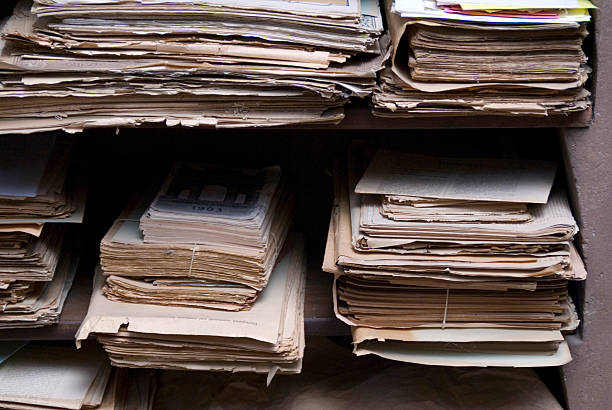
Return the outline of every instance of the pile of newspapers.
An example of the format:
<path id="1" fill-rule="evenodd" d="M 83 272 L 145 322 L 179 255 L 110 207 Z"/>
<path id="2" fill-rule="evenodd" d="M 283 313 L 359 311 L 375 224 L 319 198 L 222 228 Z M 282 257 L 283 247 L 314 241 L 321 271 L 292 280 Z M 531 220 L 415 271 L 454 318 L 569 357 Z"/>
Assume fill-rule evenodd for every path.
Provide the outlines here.
<path id="1" fill-rule="evenodd" d="M 276 166 L 258 169 L 230 168 L 178 162 L 152 201 L 140 195 L 116 221 L 101 243 L 101 269 L 97 272 L 89 311 L 76 337 L 84 340 L 93 332 L 109 354 L 113 364 L 117 366 L 265 372 L 272 376 L 277 372 L 294 373 L 300 372 L 304 346 L 304 300 L 306 264 L 303 239 L 296 233 L 289 233 L 292 217 L 293 201 L 280 168 Z"/>
<path id="2" fill-rule="evenodd" d="M 4 342 L 0 344 L 3 361 L 0 365 L 0 406 L 4 409 L 28 409 L 32 410 L 57 409 L 97 409 L 104 410 L 133 409 L 148 410 L 152 408 L 155 391 L 154 375 L 147 371 L 136 371 L 125 369 L 112 369 L 102 349 L 98 346 L 90 344 L 80 351 L 71 346 L 31 343 L 25 346 L 23 342 Z"/>
<path id="3" fill-rule="evenodd" d="M 12 16 L 4 22 L 2 29 L 0 84 L 0 132 L 31 132 L 54 129 L 77 131 L 91 127 L 113 127 L 160 123 L 167 125 L 230 127 L 268 126 L 302 123 L 338 123 L 343 117 L 343 106 L 351 96 L 364 97 L 371 94 L 376 84 L 376 73 L 383 68 L 389 38 L 383 36 L 383 23 L 378 0 L 224 1 L 198 0 L 126 1 L 114 0 L 92 1 L 82 0 L 20 0 Z"/>
<path id="4" fill-rule="evenodd" d="M 424 364 L 468 366 L 555 366 L 567 363 L 572 359 L 562 333 L 575 330 L 579 322 L 567 288 L 568 280 L 584 280 L 587 273 L 571 239 L 579 231 L 562 188 L 553 187 L 556 165 L 545 161 L 432 157 L 380 149 L 370 160 L 359 146 L 352 146 L 346 169 L 340 169 L 336 177 L 336 200 L 331 220 L 323 270 L 336 274 L 333 292 L 336 316 L 351 326 L 356 354 L 375 354 L 391 359 Z"/>
<path id="5" fill-rule="evenodd" d="M 584 87 L 590 72 L 582 45 L 587 34 L 586 23 L 591 20 L 587 7 L 594 7 L 589 1 L 521 0 L 465 1 L 455 0 L 385 0 L 385 8 L 393 50 L 390 62 L 380 76 L 380 82 L 373 97 L 373 114 L 385 117 L 494 115 L 524 115 L 539 116 L 568 114 L 587 110 L 591 105 L 590 94 Z"/>
<path id="6" fill-rule="evenodd" d="M 65 300 L 71 287 L 78 263 L 78 252 L 75 246 L 74 235 L 66 225 L 83 222 L 84 191 L 67 175 L 72 150 L 70 141 L 47 135 L 37 135 L 28 140 L 13 136 L 3 136 L 0 140 L 0 159 L 5 170 L 0 181 L 0 329 L 34 327 L 57 323 Z"/>

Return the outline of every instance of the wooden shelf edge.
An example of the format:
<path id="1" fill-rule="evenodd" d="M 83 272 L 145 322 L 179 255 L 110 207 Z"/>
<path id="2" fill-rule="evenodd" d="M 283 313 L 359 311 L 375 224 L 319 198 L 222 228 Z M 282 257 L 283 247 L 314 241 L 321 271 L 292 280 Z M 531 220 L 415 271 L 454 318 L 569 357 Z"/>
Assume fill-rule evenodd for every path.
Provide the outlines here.
<path id="1" fill-rule="evenodd" d="M 499 116 L 485 115 L 458 117 L 403 118 L 393 118 L 377 117 L 372 114 L 368 105 L 363 102 L 353 102 L 345 107 L 345 119 L 337 125 L 302 125 L 288 126 L 279 128 L 302 129 L 339 129 L 354 130 L 377 129 L 443 129 L 466 128 L 582 128 L 589 127 L 593 120 L 593 113 L 592 109 L 565 116 L 560 115 L 543 117 L 523 116 Z"/>
<path id="2" fill-rule="evenodd" d="M 388 118 L 374 116 L 366 102 L 362 101 L 354 101 L 344 107 L 346 117 L 338 124 L 298 124 L 268 127 L 264 126 L 237 128 L 221 128 L 217 129 L 211 126 L 193 127 L 174 126 L 168 127 L 162 124 L 154 124 L 148 123 L 140 126 L 96 127 L 84 131 L 115 130 L 137 130 L 141 129 L 156 130 L 160 129 L 179 130 L 197 130 L 204 133 L 226 132 L 278 130 L 319 130 L 323 131 L 362 130 L 399 130 L 422 129 L 438 130 L 451 129 L 484 129 L 488 128 L 527 129 L 562 128 L 589 128 L 593 122 L 593 110 L 591 109 L 565 116 L 561 115 L 536 117 L 532 116 L 502 116 L 482 115 L 455 117 Z"/>
<path id="3" fill-rule="evenodd" d="M 87 312 L 90 298 L 93 274 L 92 272 L 79 272 L 67 299 L 58 324 L 43 327 L 27 329 L 14 329 L 0 330 L 0 340 L 74 340 L 77 331 Z M 305 330 L 307 336 L 345 336 L 350 335 L 349 327 L 336 318 L 333 311 L 332 296 L 332 276 L 316 269 L 308 269 L 305 311 Z"/>

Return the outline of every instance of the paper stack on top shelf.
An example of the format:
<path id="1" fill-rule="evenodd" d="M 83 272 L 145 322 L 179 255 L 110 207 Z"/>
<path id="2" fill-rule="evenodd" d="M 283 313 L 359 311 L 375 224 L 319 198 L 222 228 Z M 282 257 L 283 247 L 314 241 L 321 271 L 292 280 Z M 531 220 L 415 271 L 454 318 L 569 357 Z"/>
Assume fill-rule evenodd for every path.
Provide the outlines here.
<path id="1" fill-rule="evenodd" d="M 142 197 L 132 203 L 114 224 L 101 243 L 101 270 L 96 276 L 90 309 L 77 335 L 79 340 L 95 334 L 116 366 L 264 372 L 300 373 L 304 344 L 304 295 L 306 263 L 303 239 L 296 233 L 288 234 L 292 218 L 293 200 L 279 166 L 256 169 L 235 168 L 179 163 L 172 170 L 157 195 L 152 201 Z"/>
<path id="2" fill-rule="evenodd" d="M 572 360 L 561 332 L 574 331 L 579 323 L 575 309 L 567 290 L 567 280 L 585 280 L 585 267 L 571 242 L 578 229 L 564 193 L 553 185 L 556 164 L 537 161 L 429 157 L 382 150 L 377 151 L 364 174 L 367 159 L 359 147 L 353 146 L 350 151 L 348 171 L 339 170 L 336 177 L 336 201 L 331 220 L 323 270 L 336 274 L 333 293 L 336 315 L 351 326 L 357 354 L 372 353 L 398 360 L 427 364 L 471 366 L 552 366 Z M 411 216 L 403 220 L 389 219 L 386 205 L 390 199 L 399 203 Z M 508 208 L 520 210 L 520 221 L 507 221 Z M 439 217 L 443 209 L 448 209 L 451 218 Z M 482 210 L 486 204 L 488 210 L 483 217 Z"/>
<path id="3" fill-rule="evenodd" d="M 73 347 L 54 345 L 30 344 L 15 352 L 5 352 L 12 342 L 5 342 L 5 346 L 0 346 L 3 361 L 0 365 L 0 406 L 4 409 L 90 409 L 118 410 L 127 408 L 143 410 L 152 408 L 155 386 L 152 374 L 145 372 L 138 372 L 121 369 L 112 370 L 102 349 L 91 345 L 79 352 Z"/>
<path id="4" fill-rule="evenodd" d="M 387 37 L 382 38 L 383 24 L 378 0 L 318 1 L 264 1 L 240 0 L 225 2 L 181 0 L 156 2 L 107 0 L 103 1 L 21 1 L 2 29 L 4 40 L 1 50 L 0 132 L 29 132 L 52 129 L 64 129 L 72 132 L 92 127 L 136 126 L 141 124 L 162 123 L 169 125 L 231 127 L 266 126 L 301 123 L 338 123 L 343 117 L 343 106 L 351 96 L 363 97 L 371 94 L 376 84 L 376 73 L 382 69 L 389 42 Z"/>
<path id="5" fill-rule="evenodd" d="M 104 274 L 108 276 L 104 294 L 114 300 L 176 306 L 214 308 L 226 310 L 241 310 L 250 309 L 261 291 L 265 288 L 283 245 L 291 224 L 293 211 L 293 199 L 279 166 L 256 169 L 229 168 L 188 163 L 180 163 L 175 166 L 152 202 L 142 197 L 134 201 L 118 219 L 101 242 L 101 263 Z"/>
<path id="6" fill-rule="evenodd" d="M 521 1 L 507 1 L 496 7 L 478 2 L 411 0 L 384 0 L 393 50 L 389 65 L 380 75 L 380 83 L 373 96 L 373 114 L 386 117 L 496 115 L 527 115 L 540 116 L 566 114 L 587 110 L 591 105 L 590 94 L 584 87 L 590 72 L 582 46 L 583 40 L 588 34 L 585 23 L 591 19 L 587 9 L 567 9 L 568 2 L 551 1 L 527 5 Z M 580 4 L 589 6 L 589 1 Z"/>
<path id="7" fill-rule="evenodd" d="M 0 137 L 0 159 L 5 168 L 0 181 L 0 329 L 41 326 L 57 322 L 72 282 L 78 262 L 77 250 L 73 248 L 74 243 L 66 225 L 58 222 L 82 222 L 84 193 L 81 187 L 77 188 L 68 172 L 70 166 L 71 144 L 69 140 L 46 135 L 37 135 L 28 140 L 12 136 Z"/>

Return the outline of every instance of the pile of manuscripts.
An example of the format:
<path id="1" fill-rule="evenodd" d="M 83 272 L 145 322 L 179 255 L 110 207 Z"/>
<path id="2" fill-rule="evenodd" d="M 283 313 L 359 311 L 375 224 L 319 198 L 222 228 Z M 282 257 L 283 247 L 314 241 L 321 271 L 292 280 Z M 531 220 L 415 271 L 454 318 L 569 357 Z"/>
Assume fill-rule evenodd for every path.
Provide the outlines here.
<path id="1" fill-rule="evenodd" d="M 579 322 L 567 288 L 567 280 L 583 280 L 586 276 L 584 265 L 571 242 L 578 229 L 563 190 L 553 186 L 556 165 L 549 162 L 496 159 L 440 158 L 383 150 L 377 151 L 366 170 L 368 160 L 359 147 L 353 146 L 350 152 L 347 171 L 341 169 L 336 176 L 336 200 L 331 220 L 323 270 L 335 274 L 334 303 L 337 317 L 351 326 L 356 354 L 375 354 L 391 359 L 424 364 L 464 366 L 508 366 L 523 367 L 563 365 L 572 359 L 562 333 L 575 330 Z"/>
<path id="2" fill-rule="evenodd" d="M 343 119 L 343 106 L 351 96 L 364 97 L 371 94 L 376 84 L 377 72 L 383 68 L 389 42 L 384 33 L 379 0 L 333 0 L 269 1 L 235 0 L 221 3 L 207 0 L 122 1 L 118 0 L 95 1 L 19 0 L 13 15 L 2 26 L 0 81 L 0 131 L 25 133 L 60 128 L 72 132 L 92 127 L 113 127 L 160 123 L 167 125 L 229 127 L 271 126 L 302 123 L 337 123 Z"/>
<path id="3" fill-rule="evenodd" d="M 157 195 L 152 202 L 145 196 L 137 197 L 117 220 L 101 242 L 101 267 L 107 278 L 104 294 L 110 299 L 125 302 L 238 311 L 250 309 L 268 282 L 284 244 L 291 224 L 293 211 L 293 198 L 280 168 L 276 166 L 259 169 L 230 168 L 179 162 L 173 168 Z"/>
<path id="4" fill-rule="evenodd" d="M 180 163 L 175 166 L 152 202 L 134 201 L 118 219 L 101 243 L 101 269 L 97 272 L 89 311 L 77 335 L 79 341 L 93 334 L 101 342 L 115 366 L 205 370 L 249 371 L 268 373 L 270 378 L 276 373 L 300 373 L 304 347 L 304 299 L 306 264 L 303 239 L 296 233 L 289 234 L 293 202 L 279 167 L 243 169 Z"/>
<path id="5" fill-rule="evenodd" d="M 536 6 L 520 1 L 504 1 L 508 13 L 489 13 L 490 5 L 478 8 L 478 2 L 469 4 L 477 9 L 463 10 L 466 5 L 459 1 L 385 0 L 385 8 L 393 49 L 390 62 L 380 76 L 380 82 L 373 97 L 373 111 L 376 116 L 391 117 L 497 115 L 530 115 L 534 116 L 565 115 L 590 109 L 591 103 L 590 94 L 584 87 L 590 72 L 582 46 L 583 40 L 587 36 L 586 23 L 590 18 L 587 10 L 579 10 L 571 13 L 555 10 L 541 14 L 548 9 L 555 9 L 555 3 L 568 3 L 552 1 L 538 10 L 531 10 Z M 518 12 L 521 8 L 530 9 L 522 14 Z M 432 3 L 444 4 L 439 7 Z"/>
<path id="6" fill-rule="evenodd" d="M 47 135 L 38 135 L 29 140 L 7 135 L 0 139 L 2 163 L 7 169 L 0 180 L 0 304 L 0 329 L 44 326 L 58 321 L 77 268 L 78 256 L 72 232 L 65 222 L 80 223 L 83 216 L 84 194 L 82 189 L 76 189 L 67 176 L 69 166 L 71 147 L 67 141 Z M 80 191 L 79 195 L 74 194 L 75 189 Z"/>
<path id="7" fill-rule="evenodd" d="M 15 349 L 13 342 L 5 342 L 0 348 L 4 357 L 11 354 L 7 360 L 0 364 L 0 406 L 4 409 L 78 409 L 122 410 L 133 409 L 146 410 L 152 408 L 155 390 L 154 380 L 150 372 L 124 369 L 112 369 L 102 349 L 91 344 L 79 352 L 72 346 L 33 344 L 28 345 L 15 352 L 6 349 Z"/>

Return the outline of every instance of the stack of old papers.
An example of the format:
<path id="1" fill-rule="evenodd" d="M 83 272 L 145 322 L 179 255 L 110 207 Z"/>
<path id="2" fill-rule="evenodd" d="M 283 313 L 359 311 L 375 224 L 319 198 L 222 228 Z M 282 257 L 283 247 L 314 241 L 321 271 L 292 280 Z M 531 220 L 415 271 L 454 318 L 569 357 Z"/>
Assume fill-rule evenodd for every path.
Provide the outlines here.
<path id="1" fill-rule="evenodd" d="M 77 268 L 79 259 L 75 249 L 76 245 L 72 240 L 63 247 L 53 250 L 55 260 L 51 277 L 32 279 L 20 279 L 24 277 L 19 273 L 3 274 L 0 283 L 2 287 L 0 291 L 0 329 L 38 327 L 57 323 L 72 284 Z M 0 255 L 0 260 L 4 260 L 4 256 Z"/>
<path id="2" fill-rule="evenodd" d="M 264 372 L 271 377 L 276 373 L 300 373 L 304 347 L 304 298 L 306 265 L 303 240 L 296 235 L 289 239 L 265 289 L 249 311 L 233 312 L 187 307 L 159 306 L 141 303 L 137 304 L 109 300 L 104 294 L 104 277 L 100 271 L 96 274 L 93 293 L 88 313 L 76 335 L 77 341 L 87 339 L 91 333 L 102 343 L 110 358 L 113 365 L 123 367 L 141 367 L 179 369 Z"/>
<path id="3" fill-rule="evenodd" d="M 24 347 L 0 365 L 0 406 L 5 409 L 102 409 L 106 410 L 135 409 L 152 409 L 154 390 L 151 376 L 144 373 L 136 373 L 128 374 L 127 370 L 112 370 L 102 350 L 91 345 L 82 352 L 70 347 L 33 344 Z"/>
<path id="4" fill-rule="evenodd" d="M 70 238 L 65 239 L 68 230 L 65 225 L 57 222 L 78 222 L 82 221 L 83 194 L 73 195 L 72 185 L 65 181 L 69 162 L 70 146 L 69 141 L 47 135 L 37 135 L 28 141 L 21 138 L 5 136 L 0 139 L 2 150 L 0 154 L 3 170 L 0 183 L 0 328 L 37 327 L 57 322 L 74 276 L 78 259 Z"/>
<path id="5" fill-rule="evenodd" d="M 77 210 L 78 202 L 82 202 L 82 196 L 75 187 L 73 181 L 67 179 L 67 173 L 69 168 L 71 155 L 71 140 L 42 134 L 35 137 L 30 141 L 12 136 L 3 136 L 0 140 L 2 163 L 2 174 L 0 178 L 0 222 L 4 224 L 13 223 L 22 223 L 27 219 L 46 218 L 67 218 Z"/>
<path id="6" fill-rule="evenodd" d="M 373 98 L 373 111 L 376 115 L 394 117 L 487 115 L 557 115 L 587 110 L 591 105 L 590 93 L 583 87 L 590 72 L 582 46 L 583 41 L 587 34 L 585 23 L 591 19 L 586 9 L 563 11 L 554 5 L 569 2 L 547 1 L 548 7 L 527 6 L 521 1 L 504 1 L 500 8 L 461 1 L 387 0 L 385 5 L 393 49 L 390 64 L 380 76 L 380 83 Z"/>
<path id="7" fill-rule="evenodd" d="M 293 201 L 279 166 L 256 169 L 230 168 L 182 163 L 175 166 L 152 203 L 147 197 L 139 197 L 131 203 L 114 224 L 101 243 L 101 267 L 107 278 L 104 292 L 108 299 L 125 302 L 157 304 L 171 306 L 212 308 L 227 310 L 247 310 L 251 308 L 259 293 L 265 288 L 283 246 L 292 220 Z"/>
<path id="8" fill-rule="evenodd" d="M 342 107 L 351 96 L 364 97 L 371 93 L 376 83 L 376 74 L 383 66 L 389 40 L 382 37 L 383 25 L 378 0 L 334 0 L 268 1 L 236 0 L 221 3 L 207 0 L 125 1 L 113 0 L 95 1 L 21 0 L 2 29 L 4 42 L 0 43 L 0 76 L 2 103 L 0 107 L 0 132 L 29 132 L 61 128 L 72 132 L 91 127 L 134 126 L 149 123 L 164 123 L 168 125 L 229 127 L 268 126 L 301 123 L 338 123 L 343 117 Z"/>
<path id="9" fill-rule="evenodd" d="M 389 358 L 426 364 L 458 365 L 533 366 L 561 365 L 571 359 L 561 331 L 574 331 L 578 324 L 577 314 L 567 290 L 567 280 L 583 280 L 587 276 L 582 262 L 571 242 L 578 229 L 563 191 L 553 186 L 556 165 L 549 162 L 494 159 L 442 158 L 379 150 L 364 172 L 366 159 L 358 147 L 352 147 L 347 173 L 338 172 L 336 200 L 329 231 L 324 270 L 335 274 L 334 300 L 337 317 L 352 326 L 356 354 L 374 353 Z"/>

